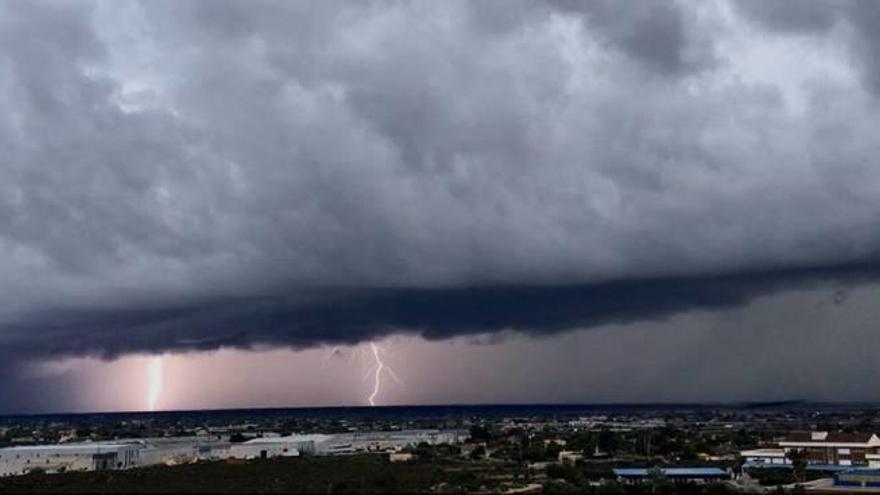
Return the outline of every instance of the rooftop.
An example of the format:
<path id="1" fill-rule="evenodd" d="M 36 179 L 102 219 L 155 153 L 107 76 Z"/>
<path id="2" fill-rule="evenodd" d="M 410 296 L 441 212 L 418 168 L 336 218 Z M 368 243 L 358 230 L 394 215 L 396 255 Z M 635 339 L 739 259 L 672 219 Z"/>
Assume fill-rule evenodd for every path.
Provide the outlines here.
<path id="1" fill-rule="evenodd" d="M 714 467 L 684 467 L 680 468 L 660 468 L 664 475 L 670 477 L 727 477 L 728 473 L 720 468 Z M 651 469 L 645 468 L 616 468 L 612 470 L 616 476 L 629 477 L 647 477 Z"/>
<path id="2" fill-rule="evenodd" d="M 806 442 L 827 443 L 869 443 L 876 434 L 870 433 L 827 432 L 792 432 L 782 441 L 787 442 L 793 442 L 802 443 Z"/>
<path id="3" fill-rule="evenodd" d="M 17 446 L 0 448 L 0 454 L 7 452 L 26 452 L 49 451 L 76 451 L 113 450 L 135 445 L 143 445 L 139 442 L 135 442 L 129 441 L 127 442 L 105 442 L 101 443 L 97 442 L 89 442 L 62 444 L 40 445 Z"/>

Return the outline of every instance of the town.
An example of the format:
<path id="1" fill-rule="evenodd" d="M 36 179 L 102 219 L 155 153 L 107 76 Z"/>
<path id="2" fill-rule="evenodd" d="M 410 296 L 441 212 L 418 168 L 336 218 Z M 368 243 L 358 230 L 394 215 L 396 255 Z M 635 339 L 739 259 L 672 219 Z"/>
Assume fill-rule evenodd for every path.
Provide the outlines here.
<path id="1" fill-rule="evenodd" d="M 880 493 L 880 420 L 871 407 L 786 404 L 736 407 L 632 407 L 520 406 L 263 410 L 8 417 L 0 420 L 0 492 L 29 491 L 75 491 L 87 483 L 110 483 L 109 491 L 127 491 L 135 484 L 153 491 L 435 492 L 512 493 L 839 493 Z"/>

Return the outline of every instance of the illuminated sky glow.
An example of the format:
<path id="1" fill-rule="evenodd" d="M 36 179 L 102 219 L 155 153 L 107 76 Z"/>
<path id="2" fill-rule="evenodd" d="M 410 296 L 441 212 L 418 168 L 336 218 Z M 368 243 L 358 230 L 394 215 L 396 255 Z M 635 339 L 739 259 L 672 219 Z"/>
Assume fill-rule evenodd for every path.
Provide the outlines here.
<path id="1" fill-rule="evenodd" d="M 162 391 L 163 381 L 163 356 L 155 356 L 150 359 L 148 366 L 148 375 L 149 381 L 148 385 L 147 408 L 148 411 L 156 411 L 156 407 Z"/>

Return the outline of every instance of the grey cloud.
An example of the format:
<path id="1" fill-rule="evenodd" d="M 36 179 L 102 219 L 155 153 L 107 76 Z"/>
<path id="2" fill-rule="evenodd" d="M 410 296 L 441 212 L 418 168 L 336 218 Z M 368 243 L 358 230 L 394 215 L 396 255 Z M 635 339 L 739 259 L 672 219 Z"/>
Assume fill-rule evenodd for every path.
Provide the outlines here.
<path id="1" fill-rule="evenodd" d="M 589 30 L 595 30 L 610 43 L 649 68 L 663 74 L 676 75 L 705 66 L 712 58 L 711 50 L 700 50 L 698 46 L 697 31 L 688 25 L 687 14 L 681 4 L 674 2 L 640 2 L 624 6 L 612 0 L 601 0 L 586 2 L 574 0 L 551 0 L 551 4 L 566 12 L 575 12 L 585 17 Z"/>
<path id="2" fill-rule="evenodd" d="M 745 14 L 765 27 L 775 30 L 800 33 L 825 32 L 832 28 L 839 15 L 848 5 L 848 1 L 806 0 L 797 1 L 783 0 L 738 0 L 732 3 Z"/>
<path id="3" fill-rule="evenodd" d="M 432 338 L 521 327 L 536 333 L 744 304 L 757 294 L 789 287 L 790 270 L 817 270 L 825 281 L 830 267 L 852 264 L 871 274 L 880 248 L 876 166 L 878 131 L 861 89 L 823 78 L 796 112 L 787 106 L 787 89 L 776 81 L 742 82 L 740 60 L 715 57 L 713 24 L 686 2 L 653 2 L 622 8 L 618 2 L 561 3 L 379 2 L 206 2 L 2 3 L 0 21 L 0 141 L 5 152 L 0 170 L 0 322 L 0 342 L 18 357 L 84 353 L 110 355 L 137 351 L 268 344 L 304 346 L 322 342 L 348 343 L 394 331 L 415 331 Z"/>
<path id="4" fill-rule="evenodd" d="M 766 1 L 738 0 L 733 3 L 747 18 L 770 30 L 789 34 L 806 35 L 827 35 L 838 22 L 846 23 L 852 30 L 852 37 L 848 40 L 849 50 L 862 66 L 863 78 L 874 93 L 880 93 L 880 66 L 877 61 L 880 50 L 880 37 L 877 33 L 876 25 L 880 18 L 880 5 L 876 2 L 869 0 L 824 1 L 820 0 L 770 0 Z"/>

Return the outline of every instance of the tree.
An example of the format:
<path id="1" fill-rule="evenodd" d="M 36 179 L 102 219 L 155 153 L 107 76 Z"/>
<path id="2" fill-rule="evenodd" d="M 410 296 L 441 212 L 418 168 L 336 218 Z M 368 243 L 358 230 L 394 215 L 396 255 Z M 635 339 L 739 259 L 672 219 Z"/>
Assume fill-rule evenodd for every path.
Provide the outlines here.
<path id="1" fill-rule="evenodd" d="M 738 478 L 742 476 L 744 463 L 745 463 L 745 459 L 741 456 L 737 454 L 734 461 L 733 470 L 734 475 Z"/>
<path id="2" fill-rule="evenodd" d="M 598 440 L 598 445 L 600 449 L 606 452 L 613 454 L 617 449 L 619 445 L 619 440 L 617 436 L 614 432 L 607 430 L 603 430 L 599 433 Z"/>
<path id="3" fill-rule="evenodd" d="M 785 456 L 791 461 L 794 474 L 796 478 L 799 482 L 804 482 L 806 477 L 807 455 L 805 451 L 800 449 L 791 449 Z"/>
<path id="4" fill-rule="evenodd" d="M 648 477 L 651 488 L 651 493 L 656 494 L 674 493 L 674 486 L 668 479 L 662 469 L 658 467 L 653 467 L 648 472 Z"/>
<path id="5" fill-rule="evenodd" d="M 486 448 L 482 445 L 478 445 L 471 451 L 469 456 L 471 460 L 476 460 L 483 459 L 486 455 Z"/>
<path id="6" fill-rule="evenodd" d="M 475 442 L 485 442 L 491 440 L 491 435 L 488 429 L 484 425 L 475 425 L 470 426 L 470 432 L 471 440 Z"/>
<path id="7" fill-rule="evenodd" d="M 583 486 L 587 485 L 587 480 L 582 470 L 574 466 L 563 464 L 551 464 L 547 469 L 546 473 L 548 478 L 555 479 L 562 479 L 575 486 Z"/>
<path id="8" fill-rule="evenodd" d="M 574 494 L 578 493 L 578 489 L 575 487 L 563 481 L 555 480 L 549 480 L 542 485 L 542 493 L 550 495 L 563 494 Z"/>
<path id="9" fill-rule="evenodd" d="M 624 488 L 616 481 L 611 480 L 606 482 L 602 483 L 597 491 L 598 495 L 624 495 L 626 492 Z"/>
<path id="10" fill-rule="evenodd" d="M 545 451 L 545 460 L 554 460 L 558 459 L 558 456 L 562 449 L 557 443 L 551 442 L 546 446 Z"/>

